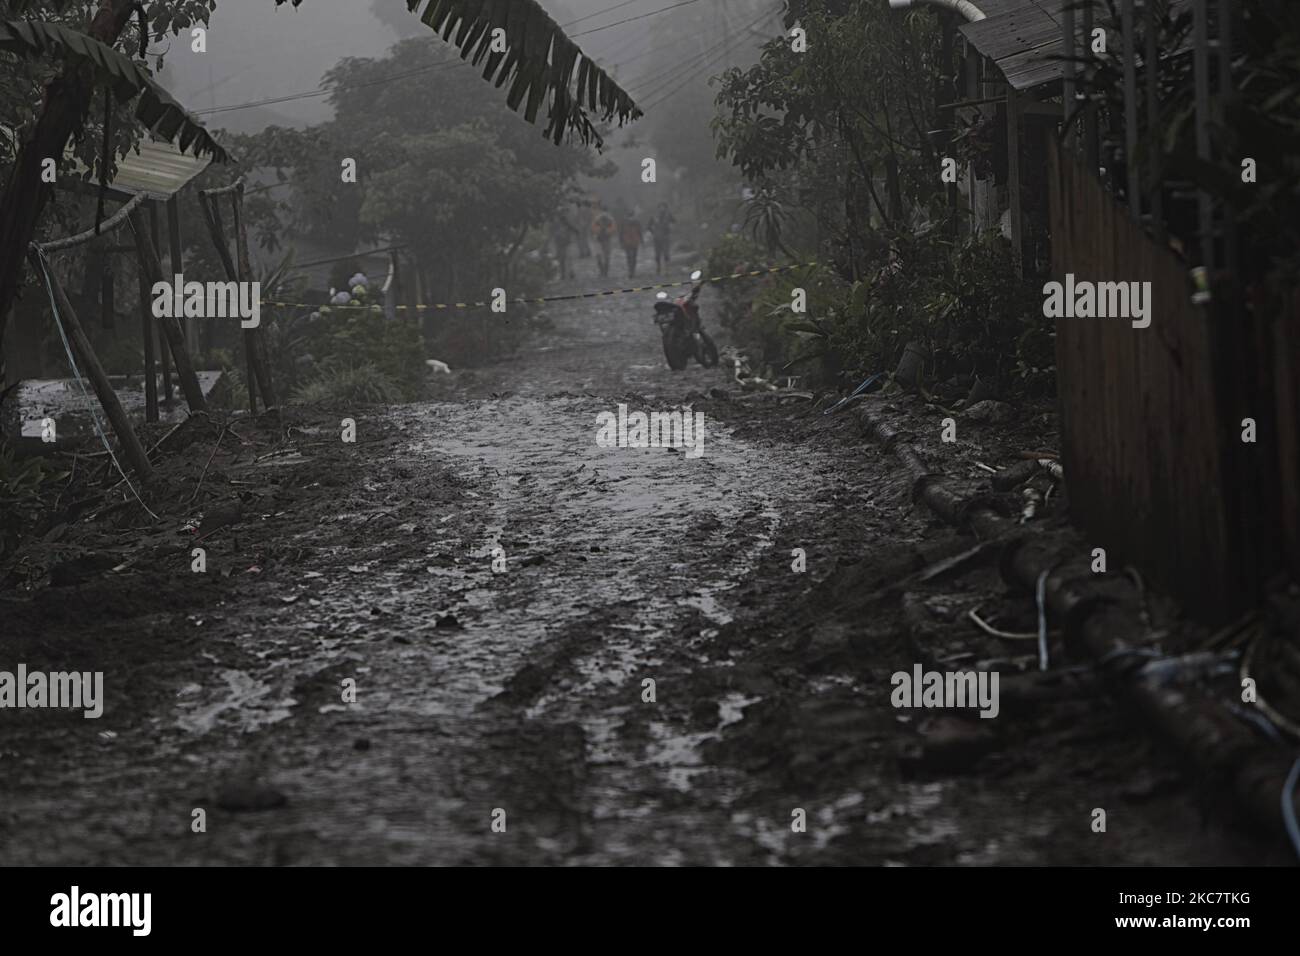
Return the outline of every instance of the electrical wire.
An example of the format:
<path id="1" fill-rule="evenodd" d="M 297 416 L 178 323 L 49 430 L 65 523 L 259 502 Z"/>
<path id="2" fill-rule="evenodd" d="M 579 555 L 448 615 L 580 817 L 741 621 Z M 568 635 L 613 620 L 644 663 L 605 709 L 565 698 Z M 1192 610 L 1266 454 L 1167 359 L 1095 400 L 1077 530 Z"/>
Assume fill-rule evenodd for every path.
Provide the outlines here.
<path id="1" fill-rule="evenodd" d="M 396 81 L 411 76 L 425 74 L 462 63 L 460 57 L 446 62 L 403 72 L 374 80 L 351 84 L 347 86 L 319 87 L 313 90 L 241 103 L 192 111 L 196 115 L 212 115 L 303 100 Z M 628 23 L 654 16 L 695 3 L 700 0 L 684 0 L 676 4 L 572 35 L 570 39 L 588 35 Z"/>
<path id="2" fill-rule="evenodd" d="M 671 81 L 662 85 L 657 89 L 645 94 L 640 98 L 646 101 L 641 107 L 644 112 L 665 102 L 686 86 L 694 79 L 714 66 L 734 48 L 736 44 L 745 39 L 750 29 L 770 16 L 775 10 L 763 12 L 749 24 L 740 29 L 744 32 L 739 32 L 728 40 L 725 47 L 709 61 L 690 71 L 674 86 Z M 656 99 L 656 95 L 664 90 L 668 91 Z"/>

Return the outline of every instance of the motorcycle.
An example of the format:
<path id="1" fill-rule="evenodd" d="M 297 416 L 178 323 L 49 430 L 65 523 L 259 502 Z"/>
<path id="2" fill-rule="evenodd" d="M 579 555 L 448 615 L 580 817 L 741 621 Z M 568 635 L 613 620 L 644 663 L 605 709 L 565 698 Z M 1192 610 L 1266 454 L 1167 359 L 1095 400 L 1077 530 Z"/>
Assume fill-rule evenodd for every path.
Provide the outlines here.
<path id="1" fill-rule="evenodd" d="M 715 367 L 719 360 L 719 353 L 715 343 L 702 328 L 697 302 L 698 297 L 703 287 L 700 270 L 696 270 L 690 277 L 695 284 L 689 295 L 670 300 L 666 292 L 659 292 L 655 306 L 655 321 L 662 334 L 664 352 L 670 368 L 676 371 L 684 370 L 692 356 L 700 365 L 707 368 Z"/>

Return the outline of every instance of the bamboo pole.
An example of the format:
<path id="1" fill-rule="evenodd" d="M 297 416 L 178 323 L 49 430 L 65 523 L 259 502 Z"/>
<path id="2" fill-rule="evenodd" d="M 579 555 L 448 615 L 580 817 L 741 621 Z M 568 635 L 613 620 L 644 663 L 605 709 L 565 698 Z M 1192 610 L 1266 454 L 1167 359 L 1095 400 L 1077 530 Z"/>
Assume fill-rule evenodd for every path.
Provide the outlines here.
<path id="1" fill-rule="evenodd" d="M 269 410 L 278 405 L 265 348 L 265 344 L 260 327 L 245 329 L 245 339 L 258 381 L 259 387 L 265 404 Z M 237 182 L 232 200 L 233 221 L 239 270 L 242 282 L 252 283 L 253 277 L 248 243 L 247 226 L 243 213 L 244 185 L 242 179 Z"/>
<path id="2" fill-rule="evenodd" d="M 152 308 L 152 298 L 150 284 L 144 270 L 137 265 L 137 270 L 144 351 L 146 422 L 157 422 L 159 418 Z"/>
<path id="3" fill-rule="evenodd" d="M 182 238 L 181 236 L 178 197 L 174 195 L 165 203 L 169 249 L 169 260 L 170 270 L 173 275 L 182 275 L 184 271 Z M 199 356 L 200 352 L 198 318 L 186 317 L 183 326 L 186 344 L 192 358 Z"/>
<path id="4" fill-rule="evenodd" d="M 211 198 L 212 193 L 223 193 L 231 190 L 229 186 L 219 191 L 200 191 L 199 196 L 201 210 L 213 243 L 216 248 L 228 281 L 238 281 L 237 271 L 224 235 L 224 230 L 217 201 Z M 249 399 L 250 414 L 257 414 L 257 381 L 252 350 L 246 328 L 244 338 L 247 364 L 246 373 L 246 383 Z"/>
<path id="5" fill-rule="evenodd" d="M 180 325 L 175 317 L 160 316 L 158 321 L 171 350 L 177 373 L 177 377 L 191 414 L 206 410 L 206 403 L 184 341 Z M 136 239 L 137 261 L 151 289 L 155 283 L 165 280 L 161 264 L 142 215 L 136 213 L 131 216 L 131 223 Z"/>
<path id="6" fill-rule="evenodd" d="M 162 403 L 166 406 L 170 407 L 173 398 L 171 372 L 171 364 L 168 345 L 160 324 L 158 341 L 161 364 L 163 394 Z M 157 202 L 150 202 L 149 206 L 150 218 L 150 234 L 154 249 L 160 248 L 160 234 Z"/>
<path id="7" fill-rule="evenodd" d="M 129 464 L 143 482 L 149 482 L 154 474 L 147 455 L 101 365 L 67 296 L 53 271 L 46 268 L 39 252 L 34 249 L 28 254 L 36 271 L 44 276 L 50 285 L 58 312 L 58 317 L 66 333 L 80 369 L 84 370 L 92 385 Z"/>

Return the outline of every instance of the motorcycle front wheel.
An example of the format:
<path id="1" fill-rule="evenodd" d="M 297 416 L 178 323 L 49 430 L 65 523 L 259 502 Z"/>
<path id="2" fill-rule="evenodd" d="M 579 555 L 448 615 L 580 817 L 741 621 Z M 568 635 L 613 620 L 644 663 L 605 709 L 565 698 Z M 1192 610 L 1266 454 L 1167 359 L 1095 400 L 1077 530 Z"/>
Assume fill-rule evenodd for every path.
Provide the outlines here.
<path id="1" fill-rule="evenodd" d="M 717 367 L 719 360 L 719 354 L 716 345 L 708 335 L 701 330 L 698 334 L 698 339 L 695 350 L 695 356 L 700 365 L 707 368 Z"/>

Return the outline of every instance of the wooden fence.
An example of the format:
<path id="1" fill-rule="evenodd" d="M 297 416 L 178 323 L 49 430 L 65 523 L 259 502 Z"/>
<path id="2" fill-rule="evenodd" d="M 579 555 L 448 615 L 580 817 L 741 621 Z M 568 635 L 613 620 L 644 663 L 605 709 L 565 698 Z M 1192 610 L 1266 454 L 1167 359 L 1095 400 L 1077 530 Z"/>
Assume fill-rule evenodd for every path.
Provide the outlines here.
<path id="1" fill-rule="evenodd" d="M 1300 581 L 1300 294 L 1283 316 L 1228 309 L 1222 294 L 1209 304 L 1194 305 L 1187 263 L 1148 237 L 1098 180 L 1052 142 L 1050 187 L 1053 277 L 1095 281 L 1151 282 L 1151 326 L 1139 329 L 1120 318 L 1058 318 L 1056 352 L 1063 437 L 1062 449 L 1072 520 L 1106 551 L 1111 570 L 1129 562 L 1203 620 L 1222 621 L 1257 602 L 1268 578 L 1287 569 Z M 1256 422 L 1256 442 L 1243 442 L 1244 418 Z"/>

